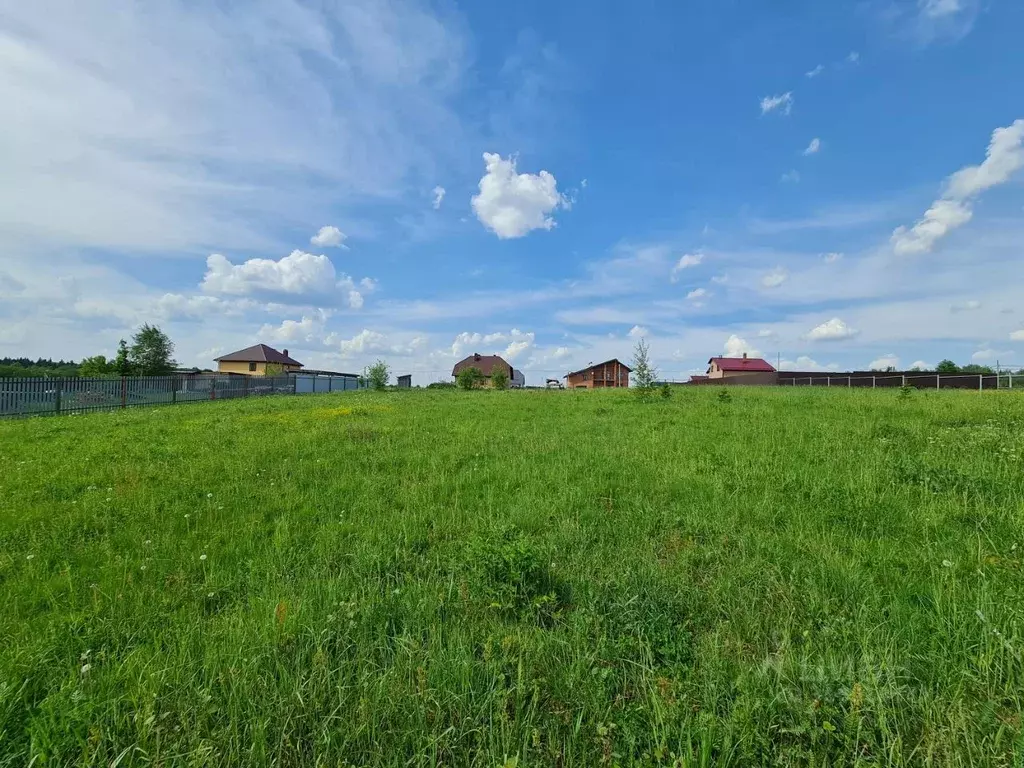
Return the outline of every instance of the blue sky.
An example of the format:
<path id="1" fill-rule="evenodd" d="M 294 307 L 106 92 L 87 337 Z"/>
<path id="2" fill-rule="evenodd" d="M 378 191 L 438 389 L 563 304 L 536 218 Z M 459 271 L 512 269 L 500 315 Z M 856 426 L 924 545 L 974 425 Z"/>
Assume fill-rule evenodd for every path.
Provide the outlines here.
<path id="1" fill-rule="evenodd" d="M 504 354 L 533 384 L 596 360 L 630 357 L 636 338 L 647 338 L 663 376 L 684 379 L 714 354 L 751 352 L 802 370 L 960 361 L 1024 366 L 1024 89 L 1023 4 L 1006 0 L 860 0 L 848 2 L 520 3 L 336 2 L 92 3 L 52 2 L 9 4 L 0 13 L 0 97 L 7 106 L 0 130 L 0 354 L 76 358 L 106 353 L 144 321 L 169 331 L 182 364 L 208 366 L 215 356 L 263 340 L 315 367 L 357 371 L 378 357 L 422 384 L 448 376 L 454 361 L 474 352 Z"/>

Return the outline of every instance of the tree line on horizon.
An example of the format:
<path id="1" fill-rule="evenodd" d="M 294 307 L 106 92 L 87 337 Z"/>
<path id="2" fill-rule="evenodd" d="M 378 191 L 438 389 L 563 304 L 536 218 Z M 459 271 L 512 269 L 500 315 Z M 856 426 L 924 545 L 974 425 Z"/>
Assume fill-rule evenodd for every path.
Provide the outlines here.
<path id="1" fill-rule="evenodd" d="M 129 342 L 121 338 L 115 357 L 109 359 L 103 354 L 83 358 L 80 362 L 39 358 L 35 360 L 25 357 L 17 358 L 5 357 L 0 359 L 0 378 L 159 376 L 172 374 L 178 365 L 173 357 L 174 345 L 169 336 L 158 327 L 147 323 L 142 325 Z"/>

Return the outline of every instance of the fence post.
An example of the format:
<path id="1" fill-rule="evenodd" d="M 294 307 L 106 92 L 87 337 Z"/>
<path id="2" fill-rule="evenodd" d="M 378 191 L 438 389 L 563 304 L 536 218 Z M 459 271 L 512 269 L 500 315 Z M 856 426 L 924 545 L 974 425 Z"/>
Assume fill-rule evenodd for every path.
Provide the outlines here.
<path id="1" fill-rule="evenodd" d="M 248 375 L 245 379 L 244 393 L 244 397 L 247 398 L 249 395 L 249 378 Z"/>
<path id="2" fill-rule="evenodd" d="M 979 373 L 979 391 L 983 390 L 983 375 Z"/>
<path id="3" fill-rule="evenodd" d="M 127 383 L 127 377 L 122 375 L 121 380 L 121 407 L 122 409 L 126 407 Z"/>
<path id="4" fill-rule="evenodd" d="M 172 404 L 176 404 L 177 389 L 179 384 L 180 379 L 178 377 L 174 377 L 171 379 L 172 395 Z"/>
<path id="5" fill-rule="evenodd" d="M 906 386 L 906 374 L 902 375 L 902 386 Z"/>
<path id="6" fill-rule="evenodd" d="M 938 391 L 941 387 L 940 373 L 939 375 L 937 372 L 936 377 L 936 388 Z"/>
<path id="7" fill-rule="evenodd" d="M 216 379 L 215 377 L 211 379 L 210 397 L 211 401 L 216 399 Z"/>
<path id="8" fill-rule="evenodd" d="M 830 381 L 831 381 L 830 377 L 827 377 L 827 387 L 830 387 Z"/>
<path id="9" fill-rule="evenodd" d="M 333 376 L 329 376 L 331 377 L 328 377 L 329 387 L 329 393 L 333 392 Z"/>
<path id="10" fill-rule="evenodd" d="M 873 375 L 872 380 L 872 387 L 873 389 L 876 388 L 876 376 Z"/>
<path id="11" fill-rule="evenodd" d="M 57 380 L 55 392 L 55 411 L 58 415 L 61 411 L 62 389 L 62 385 L 63 379 L 59 378 Z"/>

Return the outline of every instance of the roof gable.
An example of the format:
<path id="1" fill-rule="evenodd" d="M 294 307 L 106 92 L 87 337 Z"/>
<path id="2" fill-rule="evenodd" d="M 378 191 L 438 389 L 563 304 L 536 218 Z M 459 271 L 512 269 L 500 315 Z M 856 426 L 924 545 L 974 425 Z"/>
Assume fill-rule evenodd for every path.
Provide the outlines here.
<path id="1" fill-rule="evenodd" d="M 491 376 L 493 369 L 495 365 L 503 365 L 510 370 L 510 378 L 514 377 L 514 372 L 511 365 L 501 357 L 496 355 L 483 355 L 475 354 L 467 357 L 455 364 L 452 375 L 457 376 L 460 371 L 470 367 L 477 368 L 486 377 Z"/>
<path id="2" fill-rule="evenodd" d="M 286 354 L 264 344 L 260 343 L 244 349 L 215 358 L 215 362 L 262 362 L 303 367 L 303 365 Z"/>
<path id="3" fill-rule="evenodd" d="M 585 368 L 566 374 L 566 377 L 573 376 L 589 371 L 609 365 L 616 364 L 628 372 L 632 372 L 633 369 L 616 359 L 611 359 L 604 362 L 590 365 Z"/>

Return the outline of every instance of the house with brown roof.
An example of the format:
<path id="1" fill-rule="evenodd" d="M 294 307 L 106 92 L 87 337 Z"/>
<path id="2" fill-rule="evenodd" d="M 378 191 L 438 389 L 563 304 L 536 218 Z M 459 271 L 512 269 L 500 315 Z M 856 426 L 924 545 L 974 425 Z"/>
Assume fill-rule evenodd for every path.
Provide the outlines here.
<path id="1" fill-rule="evenodd" d="M 501 357 L 496 355 L 482 355 L 475 353 L 454 364 L 452 376 L 457 378 L 459 373 L 466 368 L 475 368 L 481 372 L 484 380 L 484 386 L 490 386 L 491 377 L 494 370 L 500 367 L 504 367 L 510 387 L 521 387 L 525 382 L 523 374 L 515 369 Z"/>
<path id="2" fill-rule="evenodd" d="M 565 377 L 567 381 L 567 387 L 571 389 L 616 388 L 629 386 L 629 374 L 633 370 L 616 359 L 612 359 L 574 372 L 568 373 Z"/>
<path id="3" fill-rule="evenodd" d="M 706 374 L 709 380 L 731 379 L 735 383 L 741 383 L 760 384 L 775 384 L 776 368 L 762 358 L 751 358 L 744 352 L 741 358 L 720 357 L 713 357 L 709 359 Z"/>
<path id="4" fill-rule="evenodd" d="M 253 376 L 262 376 L 267 375 L 267 365 L 281 366 L 278 370 L 286 372 L 297 372 L 303 368 L 303 364 L 290 357 L 287 349 L 280 351 L 263 344 L 256 345 L 216 358 L 219 373 L 239 374 Z"/>

